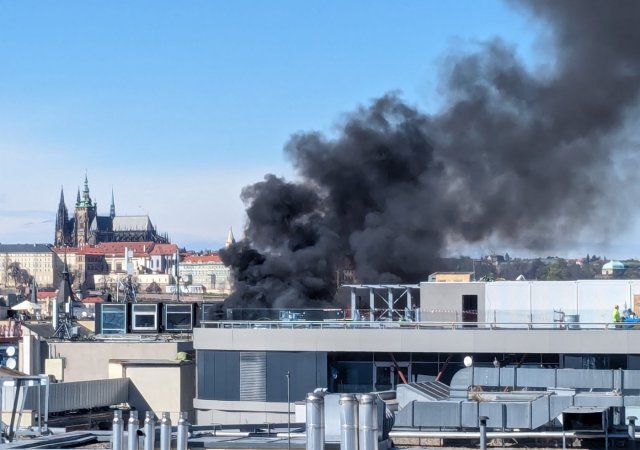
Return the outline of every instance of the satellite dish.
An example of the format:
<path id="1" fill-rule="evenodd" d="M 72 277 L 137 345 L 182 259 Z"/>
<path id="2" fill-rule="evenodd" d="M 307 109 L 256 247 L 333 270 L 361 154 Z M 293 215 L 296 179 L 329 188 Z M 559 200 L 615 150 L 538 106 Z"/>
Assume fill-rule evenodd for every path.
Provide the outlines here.
<path id="1" fill-rule="evenodd" d="M 16 353 L 16 349 L 14 346 L 10 346 L 6 348 L 6 355 L 9 356 L 14 356 Z"/>
<path id="2" fill-rule="evenodd" d="M 11 357 L 7 359 L 5 365 L 10 369 L 16 369 L 17 365 L 17 362 L 15 358 Z"/>

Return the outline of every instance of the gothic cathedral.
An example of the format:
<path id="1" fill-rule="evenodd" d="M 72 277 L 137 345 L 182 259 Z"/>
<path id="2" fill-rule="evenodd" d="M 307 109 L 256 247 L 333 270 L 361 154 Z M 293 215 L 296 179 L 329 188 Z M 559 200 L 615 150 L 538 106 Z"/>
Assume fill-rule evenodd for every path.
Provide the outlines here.
<path id="1" fill-rule="evenodd" d="M 149 241 L 159 243 L 169 243 L 168 235 L 159 235 L 147 215 L 133 216 L 116 216 L 113 192 L 112 196 L 109 216 L 97 216 L 97 203 L 92 201 L 90 196 L 87 176 L 85 174 L 84 187 L 82 193 L 78 190 L 74 213 L 70 219 L 64 199 L 64 193 L 62 189 L 56 219 L 54 246 L 60 246 L 79 247 L 98 244 L 102 242 L 136 242 Z"/>

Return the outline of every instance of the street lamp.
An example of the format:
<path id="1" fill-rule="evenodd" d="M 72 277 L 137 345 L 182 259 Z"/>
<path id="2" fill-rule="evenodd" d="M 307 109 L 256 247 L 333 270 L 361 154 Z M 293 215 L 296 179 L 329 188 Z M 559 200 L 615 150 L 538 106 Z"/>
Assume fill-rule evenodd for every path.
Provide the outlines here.
<path id="1" fill-rule="evenodd" d="M 463 360 L 463 362 L 464 366 L 468 368 L 470 367 L 471 369 L 471 381 L 470 386 L 473 387 L 474 385 L 474 373 L 473 358 L 470 356 L 465 356 Z"/>

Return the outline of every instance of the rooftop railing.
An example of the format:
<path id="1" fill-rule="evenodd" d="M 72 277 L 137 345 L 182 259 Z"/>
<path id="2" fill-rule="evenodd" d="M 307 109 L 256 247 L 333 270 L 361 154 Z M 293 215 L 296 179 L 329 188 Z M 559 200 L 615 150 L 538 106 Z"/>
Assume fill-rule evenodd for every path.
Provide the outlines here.
<path id="1" fill-rule="evenodd" d="M 532 330 L 556 330 L 560 331 L 593 330 L 609 330 L 614 331 L 636 329 L 640 330 L 640 324 L 611 323 L 601 322 L 585 322 L 570 324 L 560 324 L 552 322 L 547 323 L 541 322 L 513 322 L 509 323 L 477 322 L 422 321 L 418 322 L 390 321 L 360 321 L 346 320 L 324 321 L 237 321 L 201 321 L 201 328 L 244 329 L 371 329 L 382 330 L 386 329 L 419 330 Z"/>

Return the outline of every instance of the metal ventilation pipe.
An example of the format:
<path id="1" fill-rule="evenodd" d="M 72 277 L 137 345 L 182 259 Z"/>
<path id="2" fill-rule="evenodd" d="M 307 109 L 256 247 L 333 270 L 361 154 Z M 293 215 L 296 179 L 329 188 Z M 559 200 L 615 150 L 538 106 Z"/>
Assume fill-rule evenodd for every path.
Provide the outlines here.
<path id="1" fill-rule="evenodd" d="M 355 395 L 351 394 L 342 394 L 339 399 L 340 411 L 340 423 L 341 427 L 340 446 L 340 450 L 358 450 L 358 401 Z"/>
<path id="2" fill-rule="evenodd" d="M 185 412 L 180 412 L 180 417 L 177 426 L 177 441 L 176 450 L 187 450 L 188 442 L 188 436 L 190 424 L 187 419 L 189 413 Z"/>
<path id="3" fill-rule="evenodd" d="M 382 440 L 385 440 L 389 438 L 389 433 L 392 429 L 395 422 L 395 414 L 385 405 L 385 412 L 382 430 Z"/>
<path id="4" fill-rule="evenodd" d="M 378 414 L 376 400 L 375 396 L 368 394 L 364 394 L 360 396 L 358 411 L 358 422 L 360 450 L 378 450 Z"/>
<path id="5" fill-rule="evenodd" d="M 139 424 L 138 415 L 138 411 L 130 411 L 128 423 L 127 433 L 128 443 L 128 450 L 138 450 L 139 444 L 138 434 Z"/>
<path id="6" fill-rule="evenodd" d="M 306 400 L 306 421 L 307 441 L 306 446 L 307 450 L 324 450 L 325 425 L 324 420 L 324 396 L 316 393 L 308 393 Z"/>
<path id="7" fill-rule="evenodd" d="M 154 450 L 155 446 L 155 421 L 154 416 L 152 411 L 146 411 L 146 414 L 144 422 L 144 450 Z"/>
<path id="8" fill-rule="evenodd" d="M 160 425 L 160 450 L 170 450 L 171 440 L 171 431 L 172 425 L 170 416 L 170 412 L 162 412 L 162 415 Z"/>
<path id="9" fill-rule="evenodd" d="M 486 428 L 487 424 L 487 420 L 490 419 L 486 416 L 480 416 L 479 419 L 480 442 L 480 450 L 486 450 L 487 434 Z"/>
<path id="10" fill-rule="evenodd" d="M 114 410 L 114 415 L 112 425 L 112 439 L 111 446 L 112 450 L 123 450 L 123 436 L 124 426 L 122 418 L 122 410 Z"/>

